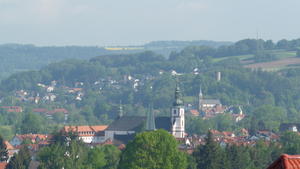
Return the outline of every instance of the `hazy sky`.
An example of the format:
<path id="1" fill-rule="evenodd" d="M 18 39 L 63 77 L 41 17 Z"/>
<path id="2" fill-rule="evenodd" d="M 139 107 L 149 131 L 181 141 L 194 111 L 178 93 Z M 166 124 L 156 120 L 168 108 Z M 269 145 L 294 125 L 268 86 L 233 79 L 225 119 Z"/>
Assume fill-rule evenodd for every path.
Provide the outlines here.
<path id="1" fill-rule="evenodd" d="M 285 38 L 290 39 L 300 38 L 300 23 L 299 19 L 300 13 L 300 0 L 0 0 L 0 44 L 7 43 L 27 43 L 39 45 L 115 45 L 138 44 L 150 41 L 159 40 L 206 40 L 235 41 L 246 38 L 255 38 L 257 29 L 261 38 L 277 40 Z"/>

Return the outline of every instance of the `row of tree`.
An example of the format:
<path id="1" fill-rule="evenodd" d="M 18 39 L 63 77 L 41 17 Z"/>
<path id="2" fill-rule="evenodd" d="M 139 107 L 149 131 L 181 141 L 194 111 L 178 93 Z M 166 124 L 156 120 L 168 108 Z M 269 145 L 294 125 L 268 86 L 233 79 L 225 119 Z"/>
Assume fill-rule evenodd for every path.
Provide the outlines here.
<path id="1" fill-rule="evenodd" d="M 116 147 L 112 145 L 97 146 L 89 147 L 81 142 L 74 133 L 57 133 L 53 138 L 53 142 L 48 146 L 41 149 L 37 154 L 36 160 L 39 162 L 39 169 L 55 169 L 59 168 L 72 169 L 256 169 L 265 168 L 283 153 L 296 154 L 300 154 L 300 137 L 297 133 L 287 132 L 282 135 L 280 142 L 271 142 L 259 141 L 253 146 L 232 145 L 222 146 L 215 141 L 213 136 L 209 131 L 206 138 L 205 144 L 198 147 L 190 155 L 183 151 L 179 151 L 178 147 L 178 143 L 173 136 L 166 131 L 161 130 L 145 132 L 136 135 L 135 139 L 126 145 L 125 149 L 121 151 Z M 9 169 L 15 169 L 28 168 L 32 158 L 25 144 L 19 152 L 12 157 L 7 167 Z M 6 161 L 8 157 L 6 147 L 1 139 L 0 156 L 2 161 Z"/>

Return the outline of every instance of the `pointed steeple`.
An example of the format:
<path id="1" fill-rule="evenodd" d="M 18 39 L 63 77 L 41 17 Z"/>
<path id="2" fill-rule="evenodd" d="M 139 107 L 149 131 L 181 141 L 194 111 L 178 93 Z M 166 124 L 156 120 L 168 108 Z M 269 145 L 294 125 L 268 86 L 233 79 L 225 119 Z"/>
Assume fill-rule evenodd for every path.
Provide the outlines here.
<path id="1" fill-rule="evenodd" d="M 178 78 L 176 84 L 175 97 L 175 101 L 173 102 L 173 106 L 182 106 L 183 105 L 183 101 L 182 98 L 181 93 L 178 82 Z"/>
<path id="2" fill-rule="evenodd" d="M 202 106 L 203 96 L 201 85 L 200 86 L 198 97 L 198 110 L 201 114 L 202 110 Z"/>
<path id="3" fill-rule="evenodd" d="M 121 118 L 123 115 L 123 109 L 121 99 L 120 102 L 119 107 L 118 118 Z"/>
<path id="4" fill-rule="evenodd" d="M 203 99 L 203 95 L 201 86 L 200 84 L 199 95 L 199 99 Z"/>
<path id="5" fill-rule="evenodd" d="M 146 130 L 151 131 L 152 131 L 156 130 L 155 123 L 155 116 L 153 110 L 152 104 L 150 104 L 149 109 L 147 115 Z"/>
<path id="6" fill-rule="evenodd" d="M 239 106 L 239 114 L 242 115 L 243 115 L 243 112 L 241 106 Z"/>

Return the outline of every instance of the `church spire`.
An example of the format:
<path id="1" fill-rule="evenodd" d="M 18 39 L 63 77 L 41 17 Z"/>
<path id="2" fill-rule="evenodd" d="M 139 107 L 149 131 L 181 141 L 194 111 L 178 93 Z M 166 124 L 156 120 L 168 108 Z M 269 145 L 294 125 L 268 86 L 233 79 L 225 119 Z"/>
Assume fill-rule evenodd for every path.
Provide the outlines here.
<path id="1" fill-rule="evenodd" d="M 203 99 L 203 95 L 201 86 L 200 84 L 199 95 L 199 99 Z"/>
<path id="2" fill-rule="evenodd" d="M 122 117 L 124 113 L 123 114 L 123 109 L 121 99 L 120 102 L 119 107 L 118 118 L 121 118 Z"/>
<path id="3" fill-rule="evenodd" d="M 152 104 L 150 104 L 149 109 L 147 115 L 146 130 L 151 131 L 156 130 L 155 123 L 155 116 L 153 111 L 153 107 Z"/>
<path id="4" fill-rule="evenodd" d="M 173 106 L 182 106 L 183 105 L 183 101 L 182 98 L 181 93 L 178 82 L 178 78 L 176 81 L 177 81 L 176 84 L 175 96 L 175 100 L 173 104 Z"/>
<path id="5" fill-rule="evenodd" d="M 201 85 L 200 86 L 198 98 L 198 111 L 201 112 L 202 112 L 202 107 L 203 95 Z"/>

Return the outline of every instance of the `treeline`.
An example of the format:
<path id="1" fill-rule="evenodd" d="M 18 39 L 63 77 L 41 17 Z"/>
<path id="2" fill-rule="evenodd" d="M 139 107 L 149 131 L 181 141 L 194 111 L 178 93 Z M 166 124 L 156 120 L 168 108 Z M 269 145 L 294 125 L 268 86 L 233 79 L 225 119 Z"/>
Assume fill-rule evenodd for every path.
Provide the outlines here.
<path id="1" fill-rule="evenodd" d="M 259 169 L 267 167 L 283 153 L 292 154 L 299 154 L 300 137 L 297 133 L 289 132 L 283 134 L 279 142 L 268 142 L 261 140 L 250 146 L 244 145 L 226 145 L 215 142 L 213 135 L 209 132 L 205 139 L 205 144 L 199 146 L 189 155 L 185 149 L 179 150 L 178 148 L 180 143 L 169 133 L 163 130 L 150 131 L 137 134 L 133 140 L 125 146 L 121 144 L 118 148 L 113 145 L 107 145 L 89 146 L 78 140 L 76 134 L 72 133 L 56 133 L 53 137 L 50 145 L 43 147 L 35 154 L 30 153 L 25 143 L 20 151 L 10 161 L 7 168 L 28 168 L 31 160 L 38 161 L 38 169 L 56 169 L 58 168 L 73 169 L 151 169 L 155 168 L 160 169 Z M 7 151 L 2 138 L 0 136 L 1 161 L 7 160 Z M 34 156 L 34 158 L 30 158 L 30 154 Z"/>
<path id="2" fill-rule="evenodd" d="M 173 50 L 178 51 L 187 46 L 194 45 L 202 45 L 214 47 L 223 45 L 227 45 L 228 43 L 209 41 L 199 41 L 193 42 L 177 41 L 175 42 L 169 41 L 167 42 L 151 42 L 140 47 L 132 46 L 132 49 L 128 50 L 107 50 L 103 47 L 91 46 L 42 46 L 40 47 L 32 45 L 12 44 L 6 44 L 0 45 L 0 79 L 7 77 L 13 73 L 18 72 L 30 70 L 37 70 L 49 64 L 61 61 L 67 59 L 89 59 L 96 56 L 112 54 L 124 53 L 132 53 L 141 52 L 147 50 L 152 50 L 158 53 L 162 54 L 166 56 Z M 123 48 L 122 46 L 119 48 Z"/>
<path id="3" fill-rule="evenodd" d="M 109 53 L 104 48 L 94 47 L 81 47 L 77 46 L 55 47 L 39 47 L 32 45 L 7 44 L 6 44 L 4 45 L 0 45 L 0 61 L 1 59 L 0 68 L 0 80 L 8 76 L 13 73 L 22 71 L 33 70 L 37 70 L 51 63 L 58 62 L 67 59 L 88 59 L 99 55 Z"/>
<path id="4" fill-rule="evenodd" d="M 275 43 L 271 40 L 267 40 L 267 41 L 260 39 L 259 40 L 253 39 L 245 39 L 240 41 L 239 41 L 231 45 L 221 46 L 217 48 L 208 47 L 202 46 L 194 46 L 188 47 L 180 52 L 176 54 L 171 55 L 170 57 L 175 59 L 177 57 L 189 55 L 195 55 L 200 58 L 203 58 L 209 56 L 216 58 L 228 56 L 242 55 L 249 54 L 256 54 L 256 53 L 261 51 L 262 50 L 292 50 L 294 51 L 298 49 L 300 45 L 300 39 L 290 40 L 291 41 L 285 40 L 281 40 L 276 43 Z"/>

